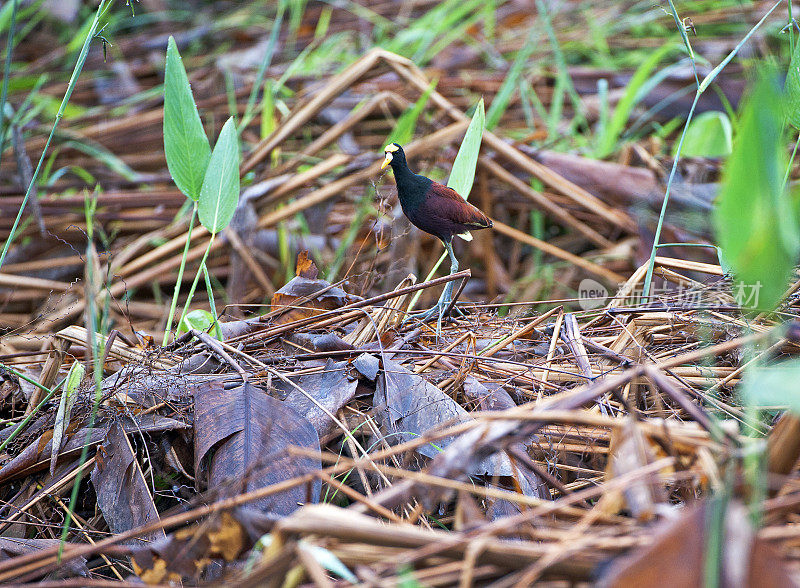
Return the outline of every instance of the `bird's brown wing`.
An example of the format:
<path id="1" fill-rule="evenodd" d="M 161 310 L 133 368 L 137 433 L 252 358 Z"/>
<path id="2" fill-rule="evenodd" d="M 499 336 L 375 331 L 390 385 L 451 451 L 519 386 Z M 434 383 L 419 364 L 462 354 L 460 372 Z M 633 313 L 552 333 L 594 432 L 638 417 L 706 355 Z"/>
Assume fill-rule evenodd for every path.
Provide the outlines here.
<path id="1" fill-rule="evenodd" d="M 492 221 L 480 210 L 465 200 L 453 189 L 438 183 L 434 182 L 428 190 L 427 201 L 431 205 L 435 199 L 435 205 L 427 207 L 433 214 L 437 214 L 470 228 L 478 229 L 492 227 Z"/>

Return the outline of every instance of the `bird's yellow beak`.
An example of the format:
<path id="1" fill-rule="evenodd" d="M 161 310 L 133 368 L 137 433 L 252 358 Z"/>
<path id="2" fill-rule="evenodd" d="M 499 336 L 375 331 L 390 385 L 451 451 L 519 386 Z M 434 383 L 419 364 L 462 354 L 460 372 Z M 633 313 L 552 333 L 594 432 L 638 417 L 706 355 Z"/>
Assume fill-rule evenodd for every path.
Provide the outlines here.
<path id="1" fill-rule="evenodd" d="M 381 169 L 383 169 L 390 164 L 393 158 L 391 152 L 386 152 L 385 154 L 385 158 L 381 165 Z"/>

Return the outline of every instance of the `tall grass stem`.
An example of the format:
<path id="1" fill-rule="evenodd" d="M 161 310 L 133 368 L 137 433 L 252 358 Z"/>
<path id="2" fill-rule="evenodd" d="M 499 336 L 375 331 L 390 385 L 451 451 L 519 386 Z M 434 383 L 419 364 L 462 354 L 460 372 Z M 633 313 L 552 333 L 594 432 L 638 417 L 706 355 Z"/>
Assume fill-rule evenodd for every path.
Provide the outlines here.
<path id="1" fill-rule="evenodd" d="M 201 275 L 206 266 L 206 262 L 217 233 L 212 232 L 208 245 L 201 260 L 199 268 L 196 274 L 186 300 L 178 325 L 180 326 L 183 322 L 187 313 L 197 286 Z"/>
<path id="2" fill-rule="evenodd" d="M 93 229 L 94 217 L 97 201 L 95 192 L 90 202 L 88 196 L 85 208 L 87 230 L 85 297 L 86 303 L 86 324 L 88 349 L 87 350 L 92 362 L 92 371 L 94 387 L 94 395 L 91 414 L 86 427 L 86 431 L 76 476 L 74 480 L 69 504 L 68 515 L 65 519 L 61 534 L 58 557 L 60 562 L 61 555 L 71 527 L 70 523 L 74 520 L 74 512 L 78 502 L 78 494 L 81 481 L 84 472 L 83 467 L 88 457 L 91 435 L 95 424 L 102 393 L 103 361 L 103 353 L 98 335 L 98 327 L 102 329 L 104 321 L 100 319 L 98 326 L 96 302 L 98 293 L 93 286 L 98 283 L 99 277 L 93 274 L 96 268 L 93 260 L 97 260 L 97 252 L 93 241 L 94 237 Z M 92 28 L 97 24 L 97 16 Z M 108 312 L 107 305 L 103 312 Z M 100 332 L 101 337 L 105 336 Z"/>
<path id="3" fill-rule="evenodd" d="M 162 342 L 162 347 L 167 345 L 174 315 L 176 309 L 186 263 L 188 252 L 190 248 L 191 238 L 197 213 L 198 202 L 194 201 L 185 247 L 184 248 L 180 265 L 169 312 L 167 318 L 164 334 Z"/>
<path id="4" fill-rule="evenodd" d="M 259 89 L 263 86 L 266 71 L 272 62 L 286 6 L 286 0 L 279 0 L 277 11 L 265 52 L 264 58 L 261 63 L 248 98 L 248 101 L 238 131 L 239 133 L 247 127 L 254 115 L 254 110 Z"/>
<path id="5" fill-rule="evenodd" d="M 5 137 L 7 130 L 5 123 L 5 111 L 10 73 L 14 43 L 14 38 L 16 23 L 16 17 L 18 5 L 18 0 L 13 0 L 12 10 L 7 41 L 2 87 L 0 91 L 0 161 L 2 161 L 2 156 L 5 146 Z"/>
<path id="6" fill-rule="evenodd" d="M 700 97 L 703 93 L 755 32 L 766 20 L 769 16 L 784 0 L 778 0 L 734 48 L 719 65 L 714 68 L 703 80 L 698 86 L 696 93 L 681 136 L 670 173 L 655 234 L 643 287 L 642 294 L 643 298 L 649 298 L 656 254 L 659 244 L 660 236 L 669 200 L 671 186 L 674 179 L 685 136 Z M 685 30 L 675 11 L 674 6 L 670 0 L 670 7 L 676 20 L 679 24 L 685 37 Z"/>
<path id="7" fill-rule="evenodd" d="M 786 188 L 790 175 L 794 159 L 798 150 L 798 146 L 800 146 L 800 133 L 798 133 L 798 137 L 796 141 L 789 161 L 787 165 L 786 171 L 783 179 L 782 192 Z"/>
<path id="8" fill-rule="evenodd" d="M 23 212 L 36 185 L 39 173 L 45 160 L 46 154 L 54 136 L 58 125 L 74 90 L 86 60 L 91 42 L 97 33 L 99 22 L 111 5 L 110 0 L 101 0 L 79 55 L 65 94 L 59 107 L 55 120 L 17 214 L 0 256 L 0 268 L 1 268 L 21 220 Z"/>

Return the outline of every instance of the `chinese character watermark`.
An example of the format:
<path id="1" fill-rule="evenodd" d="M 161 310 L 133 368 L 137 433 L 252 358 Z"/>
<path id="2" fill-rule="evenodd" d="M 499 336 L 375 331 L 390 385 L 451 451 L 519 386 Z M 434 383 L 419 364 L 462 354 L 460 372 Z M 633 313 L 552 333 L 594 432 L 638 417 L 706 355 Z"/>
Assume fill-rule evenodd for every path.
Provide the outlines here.
<path id="1" fill-rule="evenodd" d="M 616 296 L 610 297 L 608 289 L 600 283 L 592 279 L 586 278 L 581 281 L 578 287 L 578 304 L 582 310 L 592 310 L 605 306 L 611 297 L 621 306 L 633 306 L 641 304 L 662 304 L 666 307 L 672 306 L 690 309 L 704 307 L 710 308 L 735 305 L 743 309 L 757 309 L 762 285 L 760 281 L 753 284 L 742 282 L 731 283 L 726 281 L 700 287 L 695 284 L 689 285 L 683 284 L 671 285 L 666 282 L 660 287 L 654 283 L 649 296 L 644 296 L 641 287 L 631 289 L 621 296 L 625 284 L 620 284 Z"/>
<path id="2" fill-rule="evenodd" d="M 759 294 L 762 285 L 760 281 L 758 281 L 754 284 L 746 284 L 742 282 L 738 282 L 732 290 L 732 295 L 738 306 L 745 308 L 758 308 Z"/>

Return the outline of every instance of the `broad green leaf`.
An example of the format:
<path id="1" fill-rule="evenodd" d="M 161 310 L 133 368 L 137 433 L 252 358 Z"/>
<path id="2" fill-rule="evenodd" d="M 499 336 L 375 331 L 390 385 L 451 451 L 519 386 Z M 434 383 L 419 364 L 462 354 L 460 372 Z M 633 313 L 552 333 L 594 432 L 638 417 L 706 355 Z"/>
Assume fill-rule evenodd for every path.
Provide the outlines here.
<path id="1" fill-rule="evenodd" d="M 210 312 L 202 309 L 196 309 L 187 313 L 180 322 L 176 331 L 176 337 L 193 329 L 203 332 L 207 332 L 214 323 L 214 317 Z"/>
<path id="2" fill-rule="evenodd" d="M 434 90 L 438 80 L 433 80 L 414 105 L 401 114 L 396 125 L 385 142 L 385 144 L 397 143 L 403 145 L 410 141 L 413 137 L 416 127 L 418 119 L 425 107 L 433 90 Z"/>
<path id="3" fill-rule="evenodd" d="M 745 373 L 742 389 L 743 400 L 750 405 L 758 407 L 786 407 L 795 413 L 800 414 L 800 388 L 797 384 L 800 379 L 800 361 L 793 360 L 779 363 L 769 367 L 750 369 Z"/>
<path id="4" fill-rule="evenodd" d="M 784 88 L 786 104 L 786 112 L 788 120 L 796 129 L 800 129 L 800 43 L 795 43 L 795 47 L 786 76 Z"/>
<path id="5" fill-rule="evenodd" d="M 788 192 L 783 189 L 783 175 L 786 165 L 783 150 L 782 132 L 783 106 L 780 88 L 774 75 L 762 73 L 743 105 L 737 137 L 731 154 L 724 169 L 721 191 L 714 211 L 714 223 L 718 240 L 724 257 L 733 269 L 735 276 L 733 294 L 742 307 L 754 309 L 773 309 L 785 288 L 800 246 L 800 235 L 796 218 Z"/>
<path id="6" fill-rule="evenodd" d="M 238 137 L 232 116 L 224 125 L 211 155 L 203 182 L 198 203 L 199 218 L 202 225 L 212 233 L 216 233 L 226 227 L 232 218 L 238 203 L 240 186 L 239 167 L 239 156 Z"/>
<path id="7" fill-rule="evenodd" d="M 483 133 L 485 126 L 485 117 L 484 102 L 482 98 L 476 108 L 471 121 L 454 162 L 447 186 L 455 190 L 466 200 L 471 192 Z"/>
<path id="8" fill-rule="evenodd" d="M 174 38 L 170 36 L 167 49 L 164 98 L 164 145 L 166 159 L 169 171 L 176 185 L 186 196 L 195 201 L 199 198 L 211 151 L 209 142 L 202 125 L 183 64 Z"/>
<path id="9" fill-rule="evenodd" d="M 681 152 L 684 157 L 724 157 L 730 154 L 732 150 L 732 128 L 730 120 L 725 113 L 718 111 L 708 111 L 699 115 L 692 120 L 686 132 Z M 676 154 L 677 142 L 673 149 L 673 158 Z"/>

